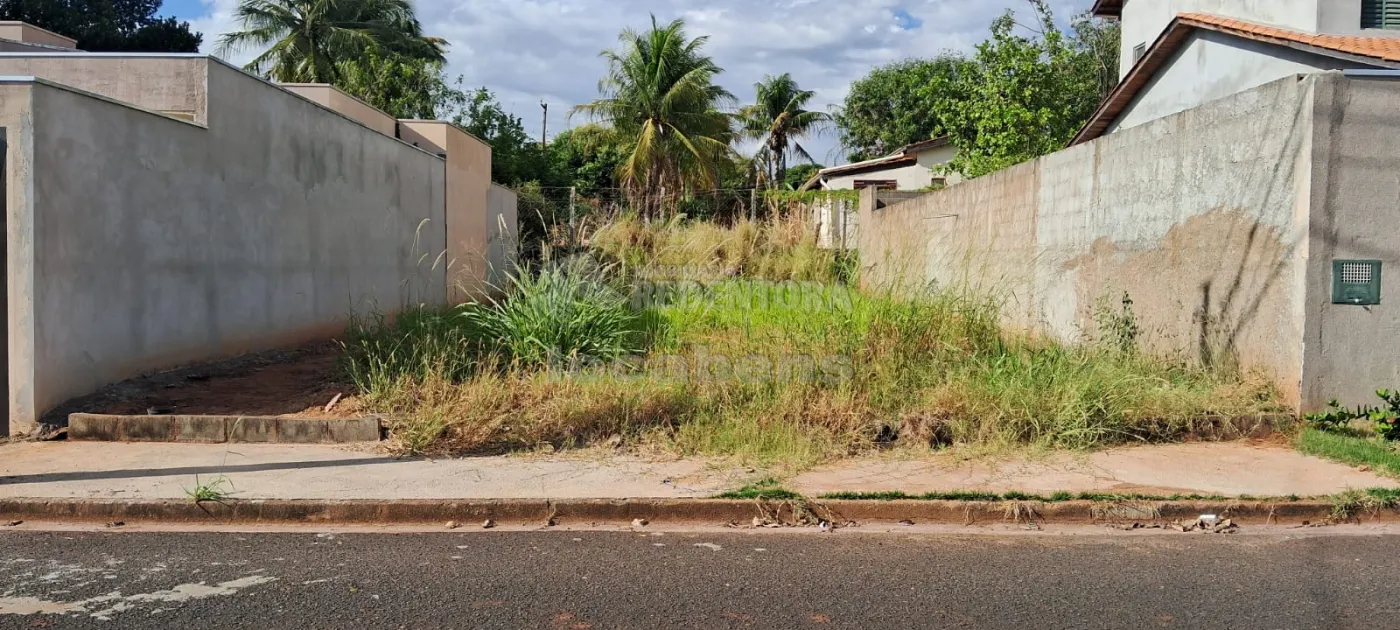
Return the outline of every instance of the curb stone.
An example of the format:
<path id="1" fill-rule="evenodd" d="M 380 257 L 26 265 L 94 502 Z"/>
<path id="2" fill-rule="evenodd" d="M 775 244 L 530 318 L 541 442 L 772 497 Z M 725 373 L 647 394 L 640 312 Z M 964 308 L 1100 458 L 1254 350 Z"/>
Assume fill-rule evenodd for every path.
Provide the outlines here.
<path id="1" fill-rule="evenodd" d="M 111 415 L 76 413 L 69 415 L 68 439 L 80 441 L 220 443 L 258 443 L 311 444 L 373 442 L 382 440 L 382 430 L 379 418 L 323 419 L 253 416 L 131 415 Z"/>
<path id="2" fill-rule="evenodd" d="M 489 519 L 499 523 L 541 525 L 550 520 L 560 525 L 627 525 L 640 518 L 655 523 L 749 524 L 754 517 L 777 515 L 780 521 L 792 516 L 791 502 L 707 499 L 589 499 L 567 500 L 525 499 L 427 500 L 235 500 L 197 504 L 188 500 L 16 499 L 0 499 L 0 520 L 262 524 L 429 524 L 449 521 L 478 522 Z M 1043 524 L 1169 523 L 1173 521 L 1193 521 L 1202 514 L 1215 514 L 1245 525 L 1323 523 L 1332 513 L 1332 503 L 1320 501 L 1275 503 L 1206 501 L 1105 503 L 1086 501 L 1059 502 L 865 501 L 810 501 L 807 505 L 819 517 L 838 523 L 876 524 L 912 521 L 918 524 L 966 525 L 1032 521 Z M 1359 515 L 1365 521 L 1400 521 L 1395 511 Z"/>

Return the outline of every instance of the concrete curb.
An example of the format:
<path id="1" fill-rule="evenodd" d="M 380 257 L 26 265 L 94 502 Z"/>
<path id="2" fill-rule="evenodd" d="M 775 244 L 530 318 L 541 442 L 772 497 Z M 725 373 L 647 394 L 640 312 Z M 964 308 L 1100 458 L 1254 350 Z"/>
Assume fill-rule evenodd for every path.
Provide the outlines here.
<path id="1" fill-rule="evenodd" d="M 82 441 L 141 442 L 322 444 L 378 441 L 383 437 L 379 418 L 323 419 L 246 416 L 144 415 L 111 415 L 75 413 L 69 416 L 68 439 Z"/>
<path id="2" fill-rule="evenodd" d="M 639 517 L 657 523 L 750 524 L 755 516 L 791 520 L 794 506 L 792 502 L 706 499 L 591 499 L 569 500 L 521 499 L 451 500 L 235 500 L 197 504 L 187 500 L 20 499 L 0 499 L 0 520 L 233 524 L 439 524 L 454 520 L 469 526 L 489 518 L 503 524 L 543 525 L 550 520 L 559 525 L 627 525 Z M 969 525 L 1033 521 L 1046 524 L 1163 523 L 1196 520 L 1200 514 L 1216 514 L 1242 524 L 1284 524 L 1321 523 L 1332 515 L 1333 504 L 1319 501 L 1281 502 L 1137 502 L 1109 503 L 1086 501 L 1062 502 L 856 501 L 812 501 L 806 506 L 819 517 L 841 524 L 853 522 L 860 524 L 900 523 Z M 1358 515 L 1363 520 L 1398 520 L 1394 511 Z"/>

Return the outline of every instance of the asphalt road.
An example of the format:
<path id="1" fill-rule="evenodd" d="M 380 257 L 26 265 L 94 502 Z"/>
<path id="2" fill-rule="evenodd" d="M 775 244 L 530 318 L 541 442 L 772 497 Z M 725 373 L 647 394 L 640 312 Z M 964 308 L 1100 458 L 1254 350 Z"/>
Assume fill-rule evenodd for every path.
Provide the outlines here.
<path id="1" fill-rule="evenodd" d="M 1399 628 L 1400 536 L 1189 535 L 1160 533 L 1076 536 L 1002 536 L 872 535 L 846 530 L 828 534 L 724 532 L 677 533 L 471 532 L 396 534 L 67 533 L 11 532 L 0 534 L 0 628 L 542 628 L 546 629 L 663 628 L 1375 628 Z"/>

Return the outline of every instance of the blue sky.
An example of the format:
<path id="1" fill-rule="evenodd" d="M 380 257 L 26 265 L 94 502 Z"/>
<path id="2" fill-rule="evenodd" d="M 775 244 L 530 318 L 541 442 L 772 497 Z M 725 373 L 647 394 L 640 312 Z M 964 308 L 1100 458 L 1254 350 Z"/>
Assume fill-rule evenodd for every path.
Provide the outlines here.
<path id="1" fill-rule="evenodd" d="M 910 57 L 931 56 L 945 50 L 969 51 L 986 37 L 989 23 L 1005 9 L 1028 10 L 1026 0 L 417 0 L 417 10 L 426 32 L 450 41 L 448 73 L 463 76 L 465 85 L 490 87 L 506 107 L 522 117 L 533 134 L 538 132 L 541 100 L 550 102 L 550 134 L 586 121 L 567 119 L 569 107 L 595 98 L 597 82 L 606 69 L 597 53 L 616 44 L 618 33 L 625 27 L 644 27 L 653 13 L 662 21 L 684 17 L 692 36 L 709 35 L 707 50 L 726 71 L 718 80 L 742 100 L 752 99 L 754 83 L 768 74 L 791 73 L 803 87 L 817 91 L 816 106 L 824 109 L 843 100 L 850 83 L 880 65 Z M 165 0 L 161 13 L 189 21 L 203 34 L 207 50 L 219 34 L 235 28 L 230 15 L 238 0 Z M 808 141 L 809 152 L 826 165 L 842 162 L 834 132 Z M 1087 8 L 1093 0 L 1051 0 L 1060 20 Z M 230 61 L 244 62 L 258 51 L 244 51 L 230 56 Z"/>

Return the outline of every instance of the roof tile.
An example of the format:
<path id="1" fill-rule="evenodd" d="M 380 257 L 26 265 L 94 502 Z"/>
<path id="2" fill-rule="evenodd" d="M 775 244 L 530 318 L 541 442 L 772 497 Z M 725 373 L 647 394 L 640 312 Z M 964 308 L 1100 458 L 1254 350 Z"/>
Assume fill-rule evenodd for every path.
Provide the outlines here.
<path id="1" fill-rule="evenodd" d="M 1227 32 L 1256 39 L 1262 38 L 1303 44 L 1350 54 L 1392 61 L 1400 62 L 1400 37 L 1386 37 L 1346 35 L 1312 34 L 1203 13 L 1183 13 L 1178 16 L 1183 24 Z"/>
<path id="2" fill-rule="evenodd" d="M 1190 33 L 1198 29 L 1210 30 L 1252 40 L 1279 45 L 1300 45 L 1350 55 L 1359 60 L 1374 59 L 1379 67 L 1390 67 L 1400 62 L 1400 37 L 1317 34 L 1302 32 L 1204 13 L 1183 13 L 1178 15 L 1147 52 L 1129 72 L 1070 143 L 1074 145 L 1097 138 L 1106 131 L 1172 56 L 1187 40 Z"/>

